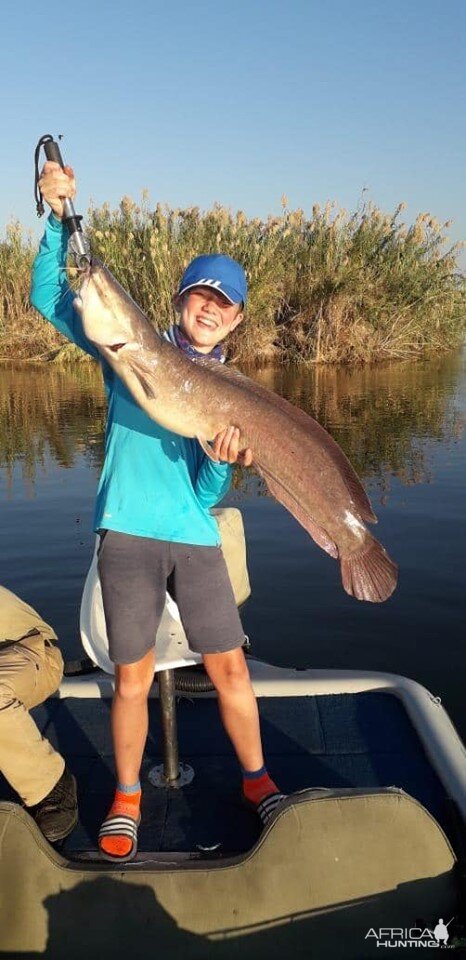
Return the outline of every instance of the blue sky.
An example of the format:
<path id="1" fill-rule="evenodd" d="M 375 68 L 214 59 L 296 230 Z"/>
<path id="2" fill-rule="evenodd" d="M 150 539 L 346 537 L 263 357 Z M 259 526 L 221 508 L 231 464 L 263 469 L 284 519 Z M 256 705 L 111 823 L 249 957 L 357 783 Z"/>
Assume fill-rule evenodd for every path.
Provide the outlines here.
<path id="1" fill-rule="evenodd" d="M 0 232 L 12 217 L 38 231 L 32 192 L 34 148 L 39 135 L 64 133 L 62 148 L 66 161 L 72 163 L 79 179 L 78 211 L 85 213 L 91 198 L 98 205 L 108 200 L 114 206 L 125 193 L 137 199 L 146 187 L 153 202 L 209 207 L 215 200 L 256 217 L 279 212 L 283 192 L 294 207 L 332 200 L 353 211 L 364 187 L 381 208 L 391 211 L 401 200 L 407 202 L 406 220 L 427 209 L 441 220 L 452 219 L 451 240 L 466 238 L 466 195 L 465 184 L 466 4 L 463 0 L 370 0 L 314 0 L 207 2 L 127 0 L 31 3 L 4 3 L 0 14 L 3 135 L 0 196 Z"/>

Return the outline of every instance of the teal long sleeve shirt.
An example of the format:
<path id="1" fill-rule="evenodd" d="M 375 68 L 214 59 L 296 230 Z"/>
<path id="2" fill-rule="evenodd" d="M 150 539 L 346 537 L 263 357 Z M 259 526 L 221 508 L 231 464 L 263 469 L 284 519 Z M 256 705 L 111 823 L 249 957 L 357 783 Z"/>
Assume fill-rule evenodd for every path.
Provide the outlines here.
<path id="1" fill-rule="evenodd" d="M 31 304 L 64 335 L 101 363 L 108 402 L 108 416 L 105 440 L 105 459 L 98 487 L 94 520 L 94 530 L 106 529 L 168 541 L 208 546 L 220 544 L 217 525 L 209 510 L 224 496 L 230 486 L 232 470 L 229 464 L 212 462 L 204 453 L 197 440 L 183 437 L 166 430 L 150 418 L 136 403 L 124 385 L 84 334 L 80 316 L 73 306 L 74 295 L 68 284 L 65 267 L 67 251 L 67 236 L 64 226 L 51 214 L 32 271 Z"/>

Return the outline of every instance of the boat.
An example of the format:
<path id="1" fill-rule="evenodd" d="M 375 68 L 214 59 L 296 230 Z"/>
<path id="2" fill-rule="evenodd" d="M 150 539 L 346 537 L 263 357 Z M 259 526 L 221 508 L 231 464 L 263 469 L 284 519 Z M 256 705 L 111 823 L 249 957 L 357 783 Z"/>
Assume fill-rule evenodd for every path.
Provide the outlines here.
<path id="1" fill-rule="evenodd" d="M 454 948 L 458 957 L 464 932 L 466 817 L 466 750 L 439 699 L 414 680 L 393 674 L 365 671 L 277 668 L 248 654 L 250 673 L 259 704 L 265 753 L 269 770 L 287 796 L 263 829 L 255 813 L 241 805 L 239 766 L 220 722 L 214 694 L 199 662 L 201 658 L 189 650 L 176 606 L 169 596 L 157 640 L 157 670 L 149 702 L 150 728 L 142 772 L 143 802 L 138 855 L 127 865 L 103 862 L 96 848 L 96 835 L 111 800 L 114 782 L 109 714 L 114 679 L 108 653 L 95 554 L 83 590 L 80 627 L 85 661 L 70 666 L 56 696 L 32 711 L 42 733 L 64 754 L 79 783 L 80 824 L 61 846 L 52 847 L 3 783 L 0 792 L 0 957 L 133 958 L 182 956 L 184 960 L 218 958 L 331 958 L 360 960 L 380 955 L 380 948 Z M 241 562 L 242 599 L 249 590 L 245 562 Z M 228 527 L 238 529 L 238 518 L 229 513 Z"/>

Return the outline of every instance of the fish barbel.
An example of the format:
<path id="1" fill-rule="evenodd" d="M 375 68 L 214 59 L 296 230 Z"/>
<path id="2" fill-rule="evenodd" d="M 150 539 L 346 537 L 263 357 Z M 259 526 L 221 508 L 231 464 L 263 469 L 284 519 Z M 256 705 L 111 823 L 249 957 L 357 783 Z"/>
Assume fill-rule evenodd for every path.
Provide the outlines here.
<path id="1" fill-rule="evenodd" d="M 209 444 L 225 427 L 234 426 L 240 429 L 239 449 L 252 448 L 255 466 L 264 479 L 269 491 L 296 519 L 322 549 L 340 561 L 342 582 L 347 593 L 359 599 L 375 602 L 386 600 L 396 587 L 397 566 L 365 526 L 365 522 L 376 522 L 369 500 L 354 470 L 338 444 L 313 418 L 284 399 L 235 370 L 210 359 L 194 362 L 156 332 L 143 312 L 100 261 L 93 259 L 83 278 L 76 304 L 81 314 L 84 332 L 124 383 L 142 409 L 163 427 L 179 435 L 196 438 L 208 456 L 217 460 Z"/>

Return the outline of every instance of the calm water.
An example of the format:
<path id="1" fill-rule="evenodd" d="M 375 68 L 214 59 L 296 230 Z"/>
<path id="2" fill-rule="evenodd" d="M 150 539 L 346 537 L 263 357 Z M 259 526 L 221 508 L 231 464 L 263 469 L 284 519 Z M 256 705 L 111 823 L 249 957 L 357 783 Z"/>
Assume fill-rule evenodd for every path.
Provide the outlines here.
<path id="1" fill-rule="evenodd" d="M 280 665 L 374 669 L 400 673 L 415 678 L 439 695 L 460 731 L 466 739 L 465 669 L 466 557 L 466 356 L 464 352 L 421 363 L 391 365 L 376 369 L 300 371 L 295 369 L 257 371 L 250 374 L 313 414 L 337 439 L 362 477 L 379 518 L 377 534 L 400 565 L 400 583 L 395 595 L 384 605 L 364 604 L 347 597 L 341 588 L 338 565 L 318 549 L 288 513 L 266 495 L 253 473 L 237 473 L 236 488 L 224 502 L 241 507 L 245 523 L 253 594 L 243 612 L 244 629 L 250 634 L 255 655 Z M 68 656 L 80 656 L 78 633 L 79 602 L 94 540 L 91 525 L 94 497 L 101 463 L 105 405 L 99 370 L 84 363 L 64 370 L 26 365 L 0 368 L 0 581 L 38 608 L 57 630 Z"/>

